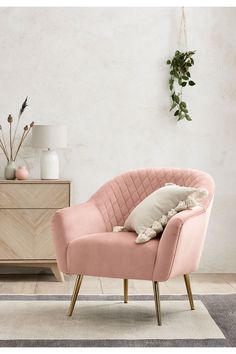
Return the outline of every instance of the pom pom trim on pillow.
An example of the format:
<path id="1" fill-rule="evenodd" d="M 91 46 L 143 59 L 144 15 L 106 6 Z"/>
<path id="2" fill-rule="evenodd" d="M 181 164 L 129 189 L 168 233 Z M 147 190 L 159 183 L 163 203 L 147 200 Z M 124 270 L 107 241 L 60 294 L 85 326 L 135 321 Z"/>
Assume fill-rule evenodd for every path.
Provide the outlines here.
<path id="1" fill-rule="evenodd" d="M 163 232 L 164 228 L 167 224 L 170 219 L 179 212 L 183 211 L 187 209 L 190 209 L 194 207 L 199 206 L 199 202 L 197 200 L 202 198 L 208 195 L 208 194 L 207 190 L 203 189 L 199 189 L 199 190 L 193 193 L 189 196 L 187 197 L 185 201 L 180 201 L 176 207 L 170 210 L 167 214 L 168 215 L 163 215 L 159 220 L 154 222 L 151 226 L 152 227 L 147 228 L 141 233 L 139 233 L 137 238 L 136 239 L 136 243 L 143 243 L 148 241 L 155 237 L 160 233 Z"/>

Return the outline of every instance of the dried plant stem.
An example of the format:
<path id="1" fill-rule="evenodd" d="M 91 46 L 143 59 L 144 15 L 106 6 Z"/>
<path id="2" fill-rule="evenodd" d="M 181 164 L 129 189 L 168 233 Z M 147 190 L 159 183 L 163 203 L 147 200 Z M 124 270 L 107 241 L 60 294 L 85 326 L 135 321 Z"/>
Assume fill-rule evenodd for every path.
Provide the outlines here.
<path id="1" fill-rule="evenodd" d="M 12 148 L 13 150 L 16 135 L 16 131 L 17 132 L 20 121 L 21 114 L 19 112 L 17 123 L 14 134 L 12 144 Z"/>
<path id="2" fill-rule="evenodd" d="M 28 105 L 27 104 L 28 97 L 26 97 L 26 98 L 22 105 L 18 115 L 17 123 L 14 134 L 12 144 L 12 149 L 14 148 L 14 144 L 16 136 L 17 131 L 19 126 L 21 116 Z"/>
<path id="3" fill-rule="evenodd" d="M 23 133 L 17 149 L 15 155 L 14 160 L 13 158 L 14 162 L 16 158 L 22 144 L 24 140 L 25 135 L 26 137 L 27 131 L 23 130 L 25 131 Z"/>
<path id="4" fill-rule="evenodd" d="M 2 140 L 0 138 L 0 147 L 2 150 L 7 159 L 8 163 L 9 161 L 8 155 L 3 144 Z"/>
<path id="5" fill-rule="evenodd" d="M 12 160 L 13 159 L 12 152 L 12 122 L 10 122 L 10 159 Z"/>
<path id="6" fill-rule="evenodd" d="M 15 156 L 13 160 L 15 161 L 19 151 L 23 143 L 27 137 L 31 129 L 31 125 L 27 131 L 24 131 L 24 133 L 22 135 L 19 145 L 15 154 Z"/>
<path id="7" fill-rule="evenodd" d="M 0 127 L 1 129 L 2 140 L 2 144 L 4 148 L 7 155 L 9 161 L 7 146 L 4 135 L 2 127 Z"/>

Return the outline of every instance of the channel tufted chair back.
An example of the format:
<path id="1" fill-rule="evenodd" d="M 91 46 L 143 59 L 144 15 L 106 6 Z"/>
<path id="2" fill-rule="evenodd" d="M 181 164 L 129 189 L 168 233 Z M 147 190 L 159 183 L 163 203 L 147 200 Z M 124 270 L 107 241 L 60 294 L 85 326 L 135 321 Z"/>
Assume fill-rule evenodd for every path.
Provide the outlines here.
<path id="1" fill-rule="evenodd" d="M 190 169 L 168 168 L 143 169 L 131 171 L 118 176 L 105 184 L 92 196 L 90 200 L 95 203 L 103 217 L 104 222 L 106 226 L 106 231 L 112 231 L 114 225 L 123 225 L 130 212 L 144 199 L 155 190 L 165 185 L 165 183 L 173 183 L 184 186 L 198 187 L 206 188 L 209 193 L 208 197 L 205 201 L 204 207 L 207 207 L 212 198 L 214 189 L 214 183 L 212 178 L 206 173 L 198 170 Z"/>

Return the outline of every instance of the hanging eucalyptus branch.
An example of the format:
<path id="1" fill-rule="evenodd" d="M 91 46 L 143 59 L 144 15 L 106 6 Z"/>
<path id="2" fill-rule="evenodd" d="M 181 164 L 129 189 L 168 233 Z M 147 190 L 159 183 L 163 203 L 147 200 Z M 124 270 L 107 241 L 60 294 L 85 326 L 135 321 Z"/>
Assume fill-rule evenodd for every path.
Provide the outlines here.
<path id="1" fill-rule="evenodd" d="M 192 120 L 189 113 L 186 102 L 183 101 L 182 93 L 182 89 L 188 84 L 190 86 L 194 86 L 195 82 L 191 80 L 190 68 L 194 65 L 194 61 L 192 57 L 195 53 L 195 51 L 181 52 L 177 50 L 172 60 L 167 60 L 167 64 L 170 65 L 170 72 L 169 87 L 171 94 L 172 104 L 170 110 L 171 111 L 175 109 L 174 115 L 177 119 L 177 121 L 184 119 L 190 121 Z M 178 92 L 176 89 L 176 84 L 180 85 L 180 89 Z"/>

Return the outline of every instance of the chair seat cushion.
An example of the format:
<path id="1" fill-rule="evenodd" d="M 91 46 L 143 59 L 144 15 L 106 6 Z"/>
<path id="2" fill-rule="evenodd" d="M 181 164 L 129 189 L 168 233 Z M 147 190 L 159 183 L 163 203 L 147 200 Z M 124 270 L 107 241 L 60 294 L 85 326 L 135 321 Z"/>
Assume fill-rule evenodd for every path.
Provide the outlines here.
<path id="1" fill-rule="evenodd" d="M 118 233 L 114 232 L 107 232 L 103 233 L 97 233 L 80 236 L 69 243 L 67 250 L 67 258 L 68 274 L 80 274 L 94 276 L 135 279 L 144 279 L 151 280 L 155 263 L 159 241 L 158 239 L 154 239 L 147 243 L 141 244 L 136 244 L 135 240 L 137 236 L 134 232 L 122 232 Z"/>

